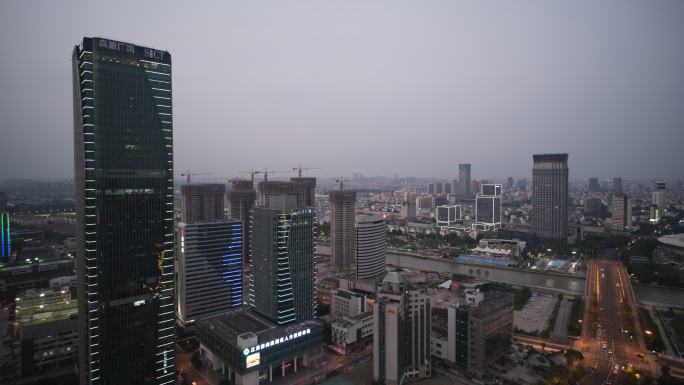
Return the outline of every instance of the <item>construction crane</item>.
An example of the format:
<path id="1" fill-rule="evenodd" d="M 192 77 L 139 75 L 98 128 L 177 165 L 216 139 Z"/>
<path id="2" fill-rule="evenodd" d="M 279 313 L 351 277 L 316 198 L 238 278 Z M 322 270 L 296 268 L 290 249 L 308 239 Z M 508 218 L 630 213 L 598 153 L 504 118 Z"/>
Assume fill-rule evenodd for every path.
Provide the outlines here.
<path id="1" fill-rule="evenodd" d="M 250 174 L 252 182 L 254 182 L 255 178 L 253 177 L 257 174 L 263 174 L 264 176 L 264 181 L 268 181 L 268 175 L 270 174 L 283 173 L 289 173 L 294 171 L 292 170 L 270 170 L 267 167 L 262 170 L 257 170 L 243 171 L 238 173 L 245 174 Z"/>
<path id="2" fill-rule="evenodd" d="M 182 176 L 185 176 L 187 179 L 187 184 L 190 184 L 191 182 L 191 176 L 212 175 L 210 174 L 212 173 L 191 173 L 190 170 L 188 170 L 184 173 L 179 174 Z"/>
<path id="3" fill-rule="evenodd" d="M 302 165 L 300 163 L 299 166 L 291 169 L 293 170 L 291 171 L 297 171 L 298 173 L 298 177 L 301 178 L 302 176 L 302 171 L 305 170 L 321 169 L 324 167 L 302 167 Z"/>
<path id="4" fill-rule="evenodd" d="M 255 175 L 258 174 L 262 173 L 262 171 L 255 170 L 251 169 L 250 171 L 241 171 L 237 173 L 244 174 L 248 174 L 251 176 L 251 180 L 253 184 L 255 181 Z"/>

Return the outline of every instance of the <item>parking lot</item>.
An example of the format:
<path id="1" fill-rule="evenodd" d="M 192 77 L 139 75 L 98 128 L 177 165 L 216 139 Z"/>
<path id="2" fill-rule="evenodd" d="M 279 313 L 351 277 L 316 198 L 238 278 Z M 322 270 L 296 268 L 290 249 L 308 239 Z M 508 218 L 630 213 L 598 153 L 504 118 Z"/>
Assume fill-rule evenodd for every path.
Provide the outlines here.
<path id="1" fill-rule="evenodd" d="M 546 329 L 548 325 L 550 317 L 554 309 L 557 300 L 555 296 L 549 295 L 537 295 L 530 298 L 528 302 L 522 310 L 514 312 L 514 326 L 518 329 L 530 333 L 540 332 Z"/>

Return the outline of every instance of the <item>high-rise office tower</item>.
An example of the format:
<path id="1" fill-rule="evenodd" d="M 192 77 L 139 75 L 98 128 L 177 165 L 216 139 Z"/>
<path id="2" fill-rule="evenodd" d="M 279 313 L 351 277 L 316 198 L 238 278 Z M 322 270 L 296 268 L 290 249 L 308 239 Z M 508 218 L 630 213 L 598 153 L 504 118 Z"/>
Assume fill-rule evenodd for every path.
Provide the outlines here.
<path id="1" fill-rule="evenodd" d="M 240 219 L 243 224 L 243 252 L 244 266 L 249 266 L 249 248 L 251 236 L 250 227 L 251 229 L 251 211 L 253 210 L 256 198 L 256 193 L 253 181 L 249 180 L 232 180 L 231 190 L 227 192 L 230 214 L 231 218 Z"/>
<path id="2" fill-rule="evenodd" d="M 458 365 L 477 377 L 481 377 L 487 365 L 495 362 L 505 355 L 510 348 L 513 329 L 513 296 L 509 293 L 493 291 L 485 293 L 470 289 L 466 291 L 466 305 L 449 309 L 449 332 L 455 336 L 455 361 Z M 449 338 L 449 343 L 453 339 Z"/>
<path id="3" fill-rule="evenodd" d="M 77 266 L 80 333 L 80 384 L 171 384 L 175 382 L 174 281 L 174 229 L 171 58 L 168 52 L 101 38 L 85 38 L 73 49 L 75 197 L 77 224 Z"/>
<path id="4" fill-rule="evenodd" d="M 600 192 L 601 190 L 601 186 L 600 186 L 598 178 L 589 178 L 589 182 L 588 189 L 589 192 Z"/>
<path id="5" fill-rule="evenodd" d="M 347 190 L 331 190 L 329 193 L 330 215 L 330 241 L 331 267 L 336 271 L 348 271 L 353 270 L 355 234 L 354 226 L 355 222 L 355 214 L 356 192 Z"/>
<path id="6" fill-rule="evenodd" d="M 514 180 L 513 177 L 508 177 L 507 180 L 507 188 L 513 188 L 515 183 L 514 184 Z"/>
<path id="7" fill-rule="evenodd" d="M 442 182 L 437 182 L 433 185 L 435 185 L 435 194 L 443 194 L 444 192 L 444 183 Z"/>
<path id="8" fill-rule="evenodd" d="M 650 209 L 650 222 L 659 222 L 662 217 L 662 212 L 665 208 L 664 199 L 666 188 L 666 182 L 662 181 L 658 181 L 653 184 L 652 199 L 652 203 Z"/>
<path id="9" fill-rule="evenodd" d="M 443 192 L 444 194 L 448 194 L 452 193 L 452 184 L 449 182 L 443 182 Z"/>
<path id="10" fill-rule="evenodd" d="M 431 354 L 430 350 L 431 322 L 431 314 L 430 299 L 424 289 L 412 289 L 404 276 L 399 271 L 392 271 L 387 273 L 378 292 L 378 299 L 373 306 L 373 375 L 375 381 L 384 380 L 384 384 L 393 385 L 400 384 L 403 376 L 407 379 L 420 379 L 430 377 L 431 373 Z"/>
<path id="11" fill-rule="evenodd" d="M 404 192 L 404 198 L 402 202 L 401 212 L 400 215 L 402 219 L 410 220 L 416 217 L 416 196 L 414 193 Z"/>
<path id="12" fill-rule="evenodd" d="M 622 179 L 621 177 L 614 177 L 613 180 L 613 186 L 612 184 L 613 191 L 614 193 L 619 192 L 623 192 L 623 188 Z"/>
<path id="13" fill-rule="evenodd" d="M 7 197 L 5 192 L 0 192 L 0 260 L 7 261 L 11 255 L 11 248 L 10 225 L 10 214 L 8 210 L 7 203 Z"/>
<path id="14" fill-rule="evenodd" d="M 502 193 L 502 186 L 499 184 L 482 184 L 480 193 L 476 197 L 476 212 L 475 227 L 479 229 L 488 230 L 493 230 L 501 227 L 501 215 Z"/>
<path id="15" fill-rule="evenodd" d="M 533 230 L 539 242 L 550 245 L 555 244 L 567 244 L 568 200 L 568 154 L 535 154 L 533 158 L 533 177 L 532 218 Z"/>
<path id="16" fill-rule="evenodd" d="M 520 190 L 526 192 L 527 190 L 527 180 L 526 178 L 522 178 L 517 181 L 517 185 Z"/>
<path id="17" fill-rule="evenodd" d="M 471 197 L 472 193 L 471 170 L 471 164 L 459 164 L 459 175 L 458 184 L 460 188 L 459 193 L 466 197 Z"/>
<path id="18" fill-rule="evenodd" d="M 224 219 L 225 184 L 198 184 L 196 185 L 183 185 L 181 188 L 181 204 L 182 206 L 181 221 L 187 223 L 195 223 L 205 221 L 214 221 Z"/>
<path id="19" fill-rule="evenodd" d="M 251 274 L 249 292 L 250 304 L 255 311 L 279 325 L 305 321 L 314 318 L 316 310 L 315 281 L 315 213 L 313 208 L 297 208 L 296 198 L 288 199 L 285 195 L 271 200 L 271 207 L 257 207 L 253 209 Z"/>
<path id="20" fill-rule="evenodd" d="M 428 183 L 427 188 L 427 193 L 430 194 L 435 194 L 436 188 L 435 183 Z"/>
<path id="21" fill-rule="evenodd" d="M 193 325 L 196 319 L 242 307 L 243 295 L 242 221 L 227 219 L 213 222 L 178 223 L 178 272 L 176 317 L 178 325 L 184 327 Z"/>
<path id="22" fill-rule="evenodd" d="M 431 210 L 433 207 L 433 197 L 431 196 L 420 196 L 416 197 L 415 202 L 416 209 L 421 210 Z"/>
<path id="23" fill-rule="evenodd" d="M 358 216 L 356 219 L 356 228 L 355 245 L 356 249 L 355 256 L 355 278 L 360 279 L 373 278 L 381 275 L 385 272 L 386 256 L 386 227 L 384 219 L 380 216 Z"/>
<path id="24" fill-rule="evenodd" d="M 622 231 L 629 230 L 631 226 L 632 209 L 630 200 L 626 194 L 621 192 L 615 192 L 612 197 L 612 218 L 611 229 L 617 231 Z"/>

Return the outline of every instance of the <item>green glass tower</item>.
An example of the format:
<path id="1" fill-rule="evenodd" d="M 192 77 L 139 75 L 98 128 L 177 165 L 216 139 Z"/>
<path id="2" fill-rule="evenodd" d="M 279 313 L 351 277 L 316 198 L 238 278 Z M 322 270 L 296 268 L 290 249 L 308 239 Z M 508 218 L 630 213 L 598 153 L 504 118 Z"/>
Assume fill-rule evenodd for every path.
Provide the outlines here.
<path id="1" fill-rule="evenodd" d="M 171 384 L 175 382 L 174 333 L 173 243 L 174 239 L 171 57 L 168 52 L 101 38 L 86 38 L 73 50 L 74 144 L 78 252 L 77 261 L 80 325 L 80 384 Z"/>
<path id="2" fill-rule="evenodd" d="M 251 247 L 251 277 L 249 287 L 249 296 L 250 304 L 255 311 L 281 325 L 314 319 L 316 312 L 315 279 L 315 211 L 311 208 L 298 209 L 292 205 L 288 207 L 277 208 L 265 207 L 256 207 L 253 211 Z"/>

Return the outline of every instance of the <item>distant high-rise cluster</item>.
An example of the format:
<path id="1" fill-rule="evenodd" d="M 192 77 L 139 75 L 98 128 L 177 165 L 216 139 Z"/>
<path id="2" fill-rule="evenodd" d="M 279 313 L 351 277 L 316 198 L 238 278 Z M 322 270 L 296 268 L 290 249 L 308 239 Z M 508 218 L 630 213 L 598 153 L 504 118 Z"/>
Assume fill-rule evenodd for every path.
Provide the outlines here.
<path id="1" fill-rule="evenodd" d="M 568 218 L 568 154 L 541 154 L 533 156 L 533 180 L 532 219 L 533 231 L 538 241 L 544 244 L 567 244 Z"/>

